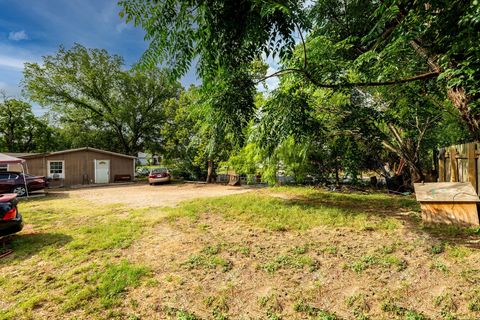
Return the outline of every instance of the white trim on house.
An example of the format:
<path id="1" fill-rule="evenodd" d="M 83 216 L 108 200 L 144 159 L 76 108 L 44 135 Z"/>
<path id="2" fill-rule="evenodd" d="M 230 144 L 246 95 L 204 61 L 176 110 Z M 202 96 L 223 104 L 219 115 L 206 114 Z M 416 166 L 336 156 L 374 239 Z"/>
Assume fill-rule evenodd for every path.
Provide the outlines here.
<path id="1" fill-rule="evenodd" d="M 57 178 L 60 179 L 65 179 L 65 160 L 47 160 L 47 177 L 55 179 Z M 62 163 L 62 172 L 60 173 L 51 173 L 51 166 L 50 168 L 51 163 Z"/>

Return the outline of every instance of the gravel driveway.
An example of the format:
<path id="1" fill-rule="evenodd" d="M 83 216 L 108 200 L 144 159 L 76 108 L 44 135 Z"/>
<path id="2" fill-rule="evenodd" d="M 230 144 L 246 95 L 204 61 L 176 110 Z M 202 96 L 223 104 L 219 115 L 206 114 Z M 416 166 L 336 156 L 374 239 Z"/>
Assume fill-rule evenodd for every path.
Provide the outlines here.
<path id="1" fill-rule="evenodd" d="M 132 208 L 163 206 L 168 207 L 172 207 L 182 201 L 196 198 L 222 196 L 226 195 L 244 193 L 252 190 L 255 188 L 243 187 L 235 187 L 222 185 L 198 184 L 184 183 L 186 184 L 170 184 L 151 186 L 147 184 L 138 184 L 115 186 L 85 188 L 79 189 L 60 191 L 50 191 L 51 194 L 68 194 L 69 197 L 76 198 L 82 198 L 102 204 L 107 204 L 120 203 Z"/>

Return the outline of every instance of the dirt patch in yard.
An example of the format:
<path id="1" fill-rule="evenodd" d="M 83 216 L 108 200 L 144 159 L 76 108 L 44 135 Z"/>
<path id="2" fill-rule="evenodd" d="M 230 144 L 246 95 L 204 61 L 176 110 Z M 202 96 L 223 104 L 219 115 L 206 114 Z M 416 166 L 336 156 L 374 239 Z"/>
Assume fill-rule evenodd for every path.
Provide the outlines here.
<path id="1" fill-rule="evenodd" d="M 316 316 L 324 312 L 335 314 L 339 319 L 402 319 L 410 315 L 415 319 L 440 318 L 448 314 L 478 315 L 468 310 L 468 302 L 472 297 L 472 281 L 464 273 L 477 264 L 477 258 L 459 260 L 446 256 L 432 257 L 431 249 L 435 242 L 425 234 L 421 237 L 403 228 L 393 233 L 357 231 L 343 228 L 317 228 L 304 232 L 278 232 L 252 227 L 236 221 L 228 221 L 216 215 L 205 214 L 195 222 L 183 219 L 157 226 L 153 232 L 129 248 L 128 259 L 149 266 L 154 273 L 149 285 L 135 289 L 129 295 L 124 311 L 148 319 L 180 318 L 183 313 L 203 319 L 331 319 Z"/>
<path id="2" fill-rule="evenodd" d="M 85 199 L 100 204 L 121 204 L 131 208 L 154 207 L 173 207 L 181 201 L 205 197 L 212 197 L 243 193 L 253 190 L 255 188 L 243 187 L 234 187 L 222 185 L 198 184 L 184 183 L 186 184 L 168 184 L 151 186 L 147 184 L 138 184 L 117 186 L 99 187 L 61 191 L 54 191 L 50 193 L 54 195 Z"/>
<path id="3" fill-rule="evenodd" d="M 475 276 L 480 255 L 474 250 L 440 241 L 429 233 L 420 229 L 415 217 L 391 212 L 399 218 L 396 230 L 357 230 L 350 228 L 317 227 L 304 231 L 273 231 L 219 215 L 206 212 L 194 219 L 180 217 L 160 224 L 128 249 L 127 259 L 150 267 L 152 274 L 149 284 L 131 291 L 121 311 L 127 314 L 135 314 L 144 319 L 393 319 L 457 319 L 477 317 L 479 276 Z M 274 194 L 277 199 L 291 200 L 291 196 Z"/>

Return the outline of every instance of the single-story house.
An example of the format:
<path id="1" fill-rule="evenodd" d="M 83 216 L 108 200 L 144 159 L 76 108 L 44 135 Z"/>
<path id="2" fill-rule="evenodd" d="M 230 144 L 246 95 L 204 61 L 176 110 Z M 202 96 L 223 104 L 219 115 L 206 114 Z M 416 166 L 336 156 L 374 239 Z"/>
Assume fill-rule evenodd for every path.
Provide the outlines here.
<path id="1" fill-rule="evenodd" d="M 122 154 L 88 147 L 72 149 L 54 152 L 44 153 L 20 154 L 9 154 L 26 160 L 26 171 L 33 175 L 41 175 L 50 178 L 52 186 L 66 186 L 92 184 L 101 184 L 114 182 L 117 180 L 123 180 L 127 177 L 134 178 L 136 157 Z M 13 167 L 7 170 L 15 171 Z"/>

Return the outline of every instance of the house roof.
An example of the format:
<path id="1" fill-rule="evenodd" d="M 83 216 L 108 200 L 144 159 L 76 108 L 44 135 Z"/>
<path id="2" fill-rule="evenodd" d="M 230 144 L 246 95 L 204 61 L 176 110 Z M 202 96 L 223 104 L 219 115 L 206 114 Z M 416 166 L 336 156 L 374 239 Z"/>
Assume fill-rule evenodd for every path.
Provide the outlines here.
<path id="1" fill-rule="evenodd" d="M 8 152 L 4 153 L 4 154 L 14 157 L 21 158 L 23 157 L 30 156 L 38 154 L 39 153 L 15 153 Z"/>
<path id="2" fill-rule="evenodd" d="M 58 155 L 75 152 L 84 151 L 92 151 L 100 153 L 108 154 L 132 159 L 136 159 L 136 157 L 119 153 L 103 150 L 90 147 L 84 147 L 80 148 L 70 149 L 59 151 L 45 153 L 29 154 L 20 157 L 23 158 L 32 158 L 41 157 L 45 156 Z"/>

